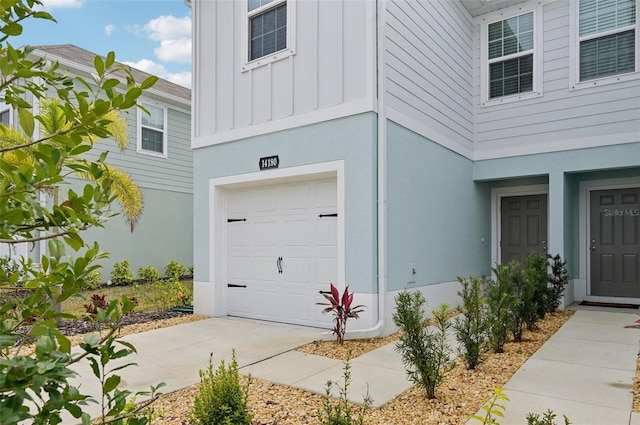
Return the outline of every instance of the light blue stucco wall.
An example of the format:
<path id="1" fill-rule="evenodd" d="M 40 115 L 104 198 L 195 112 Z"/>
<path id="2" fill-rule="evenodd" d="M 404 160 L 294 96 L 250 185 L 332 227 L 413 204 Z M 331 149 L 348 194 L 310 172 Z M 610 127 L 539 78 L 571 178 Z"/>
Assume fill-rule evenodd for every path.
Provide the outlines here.
<path id="1" fill-rule="evenodd" d="M 551 255 L 560 254 L 566 260 L 569 273 L 572 278 L 581 277 L 579 271 L 585 268 L 580 263 L 580 251 L 585 247 L 580 246 L 580 204 L 580 186 L 582 182 L 597 180 L 621 179 L 640 176 L 640 142 L 627 144 L 580 149 L 479 161 L 474 163 L 474 180 L 489 182 L 492 187 L 501 187 L 506 185 L 549 184 L 549 247 Z"/>
<path id="2" fill-rule="evenodd" d="M 109 258 L 100 262 L 103 266 L 102 273 L 103 280 L 107 280 L 115 262 L 125 259 L 129 259 L 132 269 L 137 279 L 137 272 L 140 267 L 155 266 L 162 276 L 166 265 L 172 259 L 188 267 L 193 264 L 193 224 L 192 220 L 193 214 L 192 197 L 190 193 L 173 192 L 142 188 L 144 199 L 144 211 L 133 233 L 121 215 L 113 217 L 106 223 L 104 228 L 89 229 L 81 235 L 87 243 L 98 242 L 102 251 L 110 254 Z"/>
<path id="3" fill-rule="evenodd" d="M 211 255 L 209 248 L 209 225 L 210 217 L 209 180 L 214 178 L 258 172 L 258 158 L 274 155 L 279 155 L 279 168 L 291 167 L 340 160 L 344 160 L 345 198 L 345 266 L 346 282 L 353 291 L 364 293 L 377 293 L 376 208 L 376 116 L 373 112 L 357 115 L 211 146 L 194 150 L 194 249 L 195 280 L 205 282 L 209 280 L 208 272 Z"/>
<path id="4" fill-rule="evenodd" d="M 455 281 L 459 277 L 487 275 L 490 271 L 490 185 L 473 182 L 473 162 L 391 121 L 388 126 L 387 191 L 388 249 L 388 290 L 395 290 Z M 411 269 L 415 264 L 416 274 L 412 276 Z"/>

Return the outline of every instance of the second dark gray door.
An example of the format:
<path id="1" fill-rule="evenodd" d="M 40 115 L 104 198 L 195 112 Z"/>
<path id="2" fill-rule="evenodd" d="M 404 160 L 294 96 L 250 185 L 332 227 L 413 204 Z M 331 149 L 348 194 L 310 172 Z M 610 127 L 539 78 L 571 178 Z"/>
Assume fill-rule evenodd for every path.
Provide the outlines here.
<path id="1" fill-rule="evenodd" d="M 522 263 L 529 254 L 535 252 L 546 256 L 547 244 L 547 194 L 534 195 L 507 197 L 501 198 L 501 239 L 500 243 L 501 255 L 500 263 L 505 264 L 514 260 Z"/>
<path id="2" fill-rule="evenodd" d="M 639 230 L 640 224 L 640 188 L 591 191 L 590 236 L 589 242 L 591 269 L 590 277 L 591 287 L 591 295 L 640 298 L 640 260 Z"/>

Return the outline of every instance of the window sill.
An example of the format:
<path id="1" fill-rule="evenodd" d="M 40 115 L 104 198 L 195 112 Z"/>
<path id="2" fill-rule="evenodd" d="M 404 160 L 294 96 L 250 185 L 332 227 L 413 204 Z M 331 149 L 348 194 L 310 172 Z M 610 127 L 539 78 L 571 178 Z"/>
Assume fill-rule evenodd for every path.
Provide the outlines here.
<path id="1" fill-rule="evenodd" d="M 137 153 L 141 154 L 158 158 L 165 159 L 167 158 L 167 155 L 165 154 L 152 151 L 149 151 L 140 149 L 136 151 L 138 152 Z"/>
<path id="2" fill-rule="evenodd" d="M 542 91 L 537 91 L 535 92 L 521 93 L 502 97 L 481 102 L 481 107 L 489 107 L 501 105 L 541 97 L 543 95 Z"/>
<path id="3" fill-rule="evenodd" d="M 287 58 L 294 55 L 296 53 L 290 49 L 286 49 L 274 53 L 269 55 L 264 56 L 247 63 L 241 67 L 241 72 L 246 72 L 253 69 Z"/>
<path id="4" fill-rule="evenodd" d="M 579 90 L 596 87 L 622 82 L 635 80 L 640 79 L 640 72 L 632 72 L 630 73 L 610 76 L 583 81 L 573 82 L 572 83 L 569 88 L 570 91 Z"/>

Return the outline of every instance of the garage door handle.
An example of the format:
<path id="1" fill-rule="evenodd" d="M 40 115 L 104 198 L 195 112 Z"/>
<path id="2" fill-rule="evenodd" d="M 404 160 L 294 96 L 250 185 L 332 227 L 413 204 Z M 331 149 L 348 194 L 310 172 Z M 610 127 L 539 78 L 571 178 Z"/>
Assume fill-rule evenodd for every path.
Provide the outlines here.
<path id="1" fill-rule="evenodd" d="M 228 284 L 228 287 L 231 288 L 244 288 L 248 287 L 246 285 L 238 284 Z"/>
<path id="2" fill-rule="evenodd" d="M 276 264 L 277 265 L 278 273 L 281 274 L 282 274 L 282 262 L 283 258 L 282 257 L 278 257 Z"/>

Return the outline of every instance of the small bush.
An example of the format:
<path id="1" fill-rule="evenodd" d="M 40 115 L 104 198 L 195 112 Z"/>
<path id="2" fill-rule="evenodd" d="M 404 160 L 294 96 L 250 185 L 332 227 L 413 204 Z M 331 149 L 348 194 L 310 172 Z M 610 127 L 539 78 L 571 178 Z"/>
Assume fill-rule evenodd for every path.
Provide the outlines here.
<path id="1" fill-rule="evenodd" d="M 557 415 L 550 409 L 543 413 L 542 418 L 539 414 L 529 413 L 526 417 L 527 425 L 556 425 L 555 419 Z M 569 419 L 564 415 L 563 416 L 565 425 L 570 425 Z"/>
<path id="2" fill-rule="evenodd" d="M 395 299 L 396 305 L 396 310 L 393 315 L 393 320 L 403 333 L 396 342 L 395 349 L 400 353 L 410 380 L 419 387 L 425 390 L 430 399 L 435 398 L 436 387 L 441 383 L 445 375 L 454 365 L 451 358 L 451 350 L 446 342 L 447 331 L 451 326 L 446 316 L 448 307 L 445 303 L 437 310 L 432 311 L 436 320 L 435 331 L 431 331 L 425 326 L 426 318 L 424 314 L 423 307 L 426 301 L 421 292 L 417 291 L 411 293 L 405 290 L 397 295 Z"/>
<path id="3" fill-rule="evenodd" d="M 350 317 L 355 319 L 359 318 L 359 313 L 364 312 L 364 305 L 352 306 L 353 302 L 354 294 L 348 291 L 348 287 L 347 285 L 341 297 L 338 290 L 331 282 L 330 284 L 330 294 L 322 294 L 329 303 L 317 303 L 317 305 L 328 306 L 322 310 L 323 315 L 330 312 L 334 314 L 334 328 L 332 331 L 336 336 L 338 344 L 343 344 L 346 331 L 347 321 Z"/>
<path id="4" fill-rule="evenodd" d="M 549 312 L 555 312 L 560 304 L 560 300 L 564 294 L 566 285 L 568 284 L 569 278 L 566 266 L 566 261 L 562 260 L 561 256 L 558 254 L 554 257 L 549 256 L 551 267 L 551 273 L 549 276 L 549 281 L 551 288 L 548 309 Z"/>
<path id="5" fill-rule="evenodd" d="M 0 256 L 0 283 L 5 286 L 22 286 L 22 279 L 24 278 L 24 274 L 21 267 L 19 262 L 13 259 L 9 256 Z"/>
<path id="6" fill-rule="evenodd" d="M 193 298 L 192 294 L 181 281 L 174 279 L 166 281 L 158 280 L 152 284 L 153 291 L 156 304 L 162 309 L 167 310 L 176 307 L 182 307 L 191 305 Z"/>
<path id="7" fill-rule="evenodd" d="M 87 288 L 90 289 L 96 289 L 100 287 L 102 282 L 101 277 L 101 275 L 99 271 L 94 271 L 87 274 L 86 279 Z"/>
<path id="8" fill-rule="evenodd" d="M 485 411 L 486 413 L 484 417 L 477 415 L 472 416 L 470 419 L 480 421 L 484 425 L 499 425 L 495 417 L 504 417 L 504 413 L 506 410 L 506 406 L 502 402 L 510 401 L 508 397 L 504 393 L 503 388 L 494 388 L 492 396 L 486 400 L 481 410 Z"/>
<path id="9" fill-rule="evenodd" d="M 551 289 L 548 285 L 549 276 L 547 269 L 547 257 L 536 253 L 533 253 L 528 256 L 524 272 L 525 285 L 527 285 L 531 295 L 531 299 L 527 300 L 532 304 L 527 307 L 526 323 L 529 330 L 535 329 L 537 321 L 544 318 L 548 310 L 549 300 L 551 297 Z"/>
<path id="10" fill-rule="evenodd" d="M 84 306 L 86 313 L 94 315 L 98 313 L 98 309 L 106 310 L 108 304 L 105 293 L 101 295 L 99 294 L 94 294 L 91 298 L 91 302 L 88 304 L 84 304 Z"/>
<path id="11" fill-rule="evenodd" d="M 488 349 L 488 345 L 487 341 L 490 324 L 490 319 L 488 315 L 486 299 L 482 296 L 483 285 L 486 285 L 485 280 L 475 277 L 470 277 L 469 279 L 457 278 L 462 285 L 462 291 L 457 293 L 462 298 L 464 305 L 464 313 L 456 318 L 453 326 L 456 332 L 456 337 L 461 346 L 461 353 L 468 369 L 474 369 L 484 360 L 484 355 Z"/>
<path id="12" fill-rule="evenodd" d="M 138 270 L 138 275 L 141 281 L 145 283 L 149 283 L 157 281 L 160 278 L 158 269 L 152 266 L 146 266 L 148 267 L 143 267 Z"/>
<path id="13" fill-rule="evenodd" d="M 129 260 L 124 258 L 122 261 L 115 263 L 113 269 L 110 274 L 111 280 L 114 285 L 121 286 L 130 285 L 133 281 L 134 277 Z"/>
<path id="14" fill-rule="evenodd" d="M 165 271 L 165 278 L 170 279 L 174 279 L 178 280 L 184 276 L 186 272 L 185 266 L 171 259 L 166 266 Z"/>
<path id="15" fill-rule="evenodd" d="M 212 358 L 209 359 L 209 364 L 206 370 L 200 370 L 200 382 L 190 414 L 192 425 L 211 425 L 215 424 L 234 425 L 250 425 L 252 421 L 252 415 L 248 413 L 247 403 L 248 399 L 249 383 L 241 384 L 236 358 L 235 349 L 232 353 L 232 359 L 228 366 L 223 359 L 216 371 L 213 370 Z"/>
<path id="16" fill-rule="evenodd" d="M 321 425 L 362 425 L 364 422 L 364 417 L 371 404 L 371 400 L 367 393 L 365 397 L 362 405 L 356 414 L 353 410 L 352 404 L 348 401 L 348 388 L 351 382 L 351 375 L 350 371 L 351 367 L 349 358 L 344 362 L 343 373 L 343 384 L 340 385 L 336 382 L 329 380 L 326 384 L 322 405 L 317 411 L 317 418 Z M 332 401 L 331 392 L 334 386 L 338 388 L 339 394 L 337 402 Z"/>
<path id="17" fill-rule="evenodd" d="M 496 277 L 496 282 L 489 280 L 485 288 L 485 297 L 487 301 L 488 313 L 491 320 L 488 332 L 488 339 L 490 347 L 494 352 L 499 353 L 504 352 L 504 346 L 509 340 L 510 336 L 516 325 L 518 310 L 520 305 L 520 301 L 517 295 L 517 289 L 513 276 L 519 274 L 519 265 L 516 263 L 511 263 L 507 265 L 498 265 L 493 271 Z"/>

